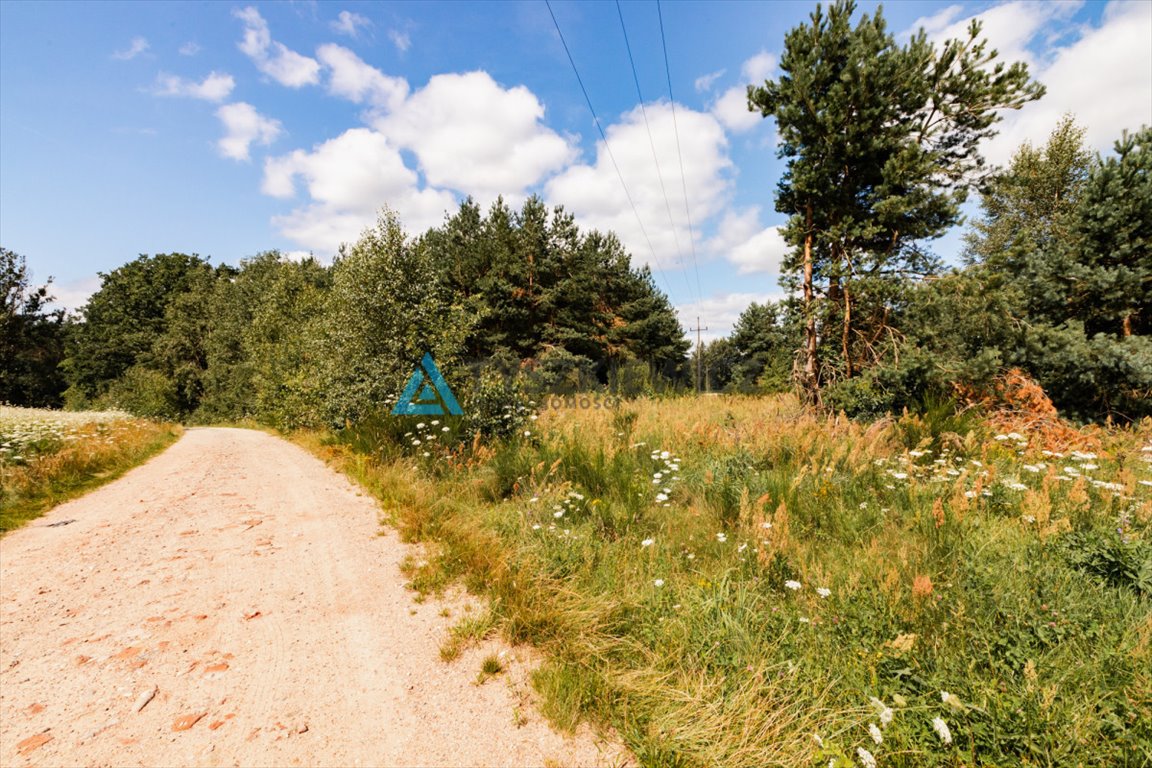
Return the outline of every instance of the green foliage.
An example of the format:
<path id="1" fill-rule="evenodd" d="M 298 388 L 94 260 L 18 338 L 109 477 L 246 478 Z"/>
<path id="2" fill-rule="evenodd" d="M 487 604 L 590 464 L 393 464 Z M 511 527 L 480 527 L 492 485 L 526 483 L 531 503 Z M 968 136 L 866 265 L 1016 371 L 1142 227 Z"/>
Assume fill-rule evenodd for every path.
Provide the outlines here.
<path id="1" fill-rule="evenodd" d="M 573 394 L 590 389 L 596 384 L 595 361 L 581 355 L 576 355 L 561 347 L 555 347 L 546 350 L 533 361 L 527 377 L 530 386 L 535 393 L 544 394 Z"/>
<path id="2" fill-rule="evenodd" d="M 516 214 L 499 199 L 484 216 L 470 199 L 439 228 L 428 231 L 419 241 L 428 250 L 441 278 L 475 320 L 464 341 L 463 356 L 477 361 L 504 351 L 519 360 L 540 360 L 553 353 L 590 359 L 598 380 L 604 383 L 613 371 L 632 360 L 640 360 L 667 376 L 675 375 L 688 347 L 669 299 L 656 288 L 648 268 L 632 269 L 628 255 L 615 235 L 580 231 L 571 215 L 558 208 L 549 213 L 539 199 L 531 196 Z"/>
<path id="3" fill-rule="evenodd" d="M 937 237 L 959 220 L 959 207 L 983 167 L 978 144 L 993 134 L 1000 110 L 1019 107 L 1043 94 L 1043 87 L 1030 81 L 1025 64 L 991 65 L 997 56 L 980 37 L 980 24 L 973 21 L 966 38 L 950 40 L 937 49 L 922 29 L 905 45 L 898 45 L 878 10 L 874 16 L 862 15 L 853 28 L 854 1 L 838 0 L 825 11 L 818 5 L 809 23 L 787 32 L 778 79 L 748 89 L 749 106 L 775 118 L 787 167 L 777 192 L 776 210 L 791 216 L 783 234 L 793 249 L 783 263 L 785 287 L 802 288 L 806 343 L 801 383 L 812 401 L 825 383 L 851 377 L 879 361 L 906 276 L 932 272 L 937 265 L 919 242 Z"/>
<path id="4" fill-rule="evenodd" d="M 120 409 L 144 418 L 178 421 L 186 415 L 177 383 L 159 371 L 137 363 L 125 371 L 121 376 L 109 384 L 105 392 L 93 401 L 98 407 Z"/>
<path id="5" fill-rule="evenodd" d="M 1123 528 L 1115 530 L 1105 530 L 1078 531 L 1068 535 L 1062 543 L 1067 560 L 1071 565 L 1097 577 L 1112 586 L 1131 589 L 1137 593 L 1152 598 L 1152 542 L 1124 533 Z"/>
<path id="6" fill-rule="evenodd" d="M 0 248 L 0 403 L 38 407 L 57 407 L 62 403 L 63 379 L 58 367 L 63 357 L 67 328 L 62 310 L 49 310 L 45 305 L 53 299 L 50 293 L 51 278 L 42 286 L 33 288 L 25 257 L 5 248 Z"/>
<path id="7" fill-rule="evenodd" d="M 198 256 L 174 253 L 140 257 L 107 274 L 101 273 L 102 285 L 82 310 L 83 318 L 69 338 L 68 355 L 64 364 L 71 387 L 73 400 L 94 399 L 106 392 L 114 381 L 136 364 L 151 365 L 155 360 L 153 346 L 168 329 L 168 307 L 179 295 L 192 290 L 198 278 L 211 271 L 211 267 Z"/>
<path id="8" fill-rule="evenodd" d="M 1022 146 L 1008 170 L 993 181 L 983 201 L 984 216 L 968 237 L 969 268 L 941 282 L 946 291 L 935 288 L 920 291 L 911 313 L 914 338 L 934 357 L 939 368 L 953 381 L 980 384 L 996 366 L 1019 366 L 1037 378 L 1063 413 L 1085 419 L 1110 417 L 1133 421 L 1152 412 L 1152 340 L 1150 336 L 1152 281 L 1152 128 L 1122 138 L 1116 145 L 1116 156 L 1093 162 L 1082 144 L 1083 131 L 1068 117 L 1055 128 L 1044 149 Z"/>
<path id="9" fill-rule="evenodd" d="M 772 393 L 786 391 L 791 385 L 792 366 L 795 350 L 800 346 L 802 329 L 787 304 L 767 302 L 763 304 L 752 303 L 740 316 L 730 338 L 736 357 L 732 366 L 731 387 L 732 391 Z"/>
<path id="10" fill-rule="evenodd" d="M 463 436 L 469 439 L 505 440 L 522 433 L 529 422 L 532 410 L 518 380 L 487 370 L 467 391 L 461 404 L 464 414 L 461 426 Z"/>
<path id="11" fill-rule="evenodd" d="M 315 325 L 313 343 L 318 345 L 317 368 L 325 416 L 336 423 L 362 418 L 379 410 L 398 396 L 414 367 L 426 352 L 450 375 L 471 321 L 439 278 L 429 249 L 409 241 L 394 213 L 385 210 L 375 228 L 364 231 L 359 241 L 341 254 L 333 266 L 332 287 L 325 304 L 322 322 Z"/>

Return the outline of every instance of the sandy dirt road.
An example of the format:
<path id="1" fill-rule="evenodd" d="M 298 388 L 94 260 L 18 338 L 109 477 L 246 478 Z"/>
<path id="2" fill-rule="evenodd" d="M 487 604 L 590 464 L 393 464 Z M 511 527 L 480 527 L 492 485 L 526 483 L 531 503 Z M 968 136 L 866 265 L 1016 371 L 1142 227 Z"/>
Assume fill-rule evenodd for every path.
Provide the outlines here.
<path id="1" fill-rule="evenodd" d="M 439 643 L 464 606 L 457 601 L 451 618 L 441 617 L 442 603 L 416 604 L 398 568 L 408 549 L 392 534 L 380 535 L 377 506 L 345 479 L 299 448 L 259 431 L 195 428 L 164 453 L 109 485 L 65 505 L 0 540 L 0 765 L 395 766 L 609 765 L 619 762 L 618 752 L 586 734 L 570 739 L 553 732 L 531 706 L 523 680 L 524 664 L 514 661 L 510 672 L 477 686 L 480 661 L 494 644 L 447 664 L 438 659 Z M 137 711 L 152 690 L 155 697 Z"/>

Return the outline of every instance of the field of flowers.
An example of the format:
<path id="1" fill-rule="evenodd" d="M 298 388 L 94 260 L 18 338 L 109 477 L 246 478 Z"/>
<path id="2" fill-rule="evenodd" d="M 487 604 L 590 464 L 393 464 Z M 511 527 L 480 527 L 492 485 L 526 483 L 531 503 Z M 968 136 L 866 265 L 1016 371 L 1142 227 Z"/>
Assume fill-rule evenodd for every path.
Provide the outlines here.
<path id="1" fill-rule="evenodd" d="M 170 444 L 178 434 L 178 427 L 135 418 L 120 411 L 62 411 L 0 406 L 0 532 L 8 531 L 39 515 L 56 504 L 110 480 Z"/>
<path id="2" fill-rule="evenodd" d="M 452 444 L 439 421 L 363 428 L 317 447 L 362 480 L 407 539 L 426 542 L 427 555 L 410 565 L 413 588 L 434 592 L 457 580 L 490 598 L 491 616 L 470 625 L 540 647 L 549 659 L 534 677 L 549 719 L 568 728 L 583 720 L 614 726 L 645 766 L 795 766 L 1152 765 L 1152 425 L 1030 434 L 969 415 L 908 416 L 868 424 L 804 414 L 791 399 L 725 398 L 635 401 L 613 411 L 548 410 L 494 446 Z"/>

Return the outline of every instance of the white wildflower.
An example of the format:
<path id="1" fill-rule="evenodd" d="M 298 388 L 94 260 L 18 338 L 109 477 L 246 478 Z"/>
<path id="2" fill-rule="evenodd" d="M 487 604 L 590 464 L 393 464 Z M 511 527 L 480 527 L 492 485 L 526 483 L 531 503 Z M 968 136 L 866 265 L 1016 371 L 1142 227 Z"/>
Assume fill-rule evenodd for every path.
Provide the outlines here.
<path id="1" fill-rule="evenodd" d="M 870 697 L 870 703 L 877 712 L 881 725 L 885 726 L 891 722 L 894 716 L 893 710 L 886 704 L 882 701 L 874 697 Z"/>
<path id="2" fill-rule="evenodd" d="M 655 579 L 654 582 L 654 586 L 658 588 L 660 588 L 664 586 L 665 582 L 663 579 Z"/>
<path id="3" fill-rule="evenodd" d="M 800 589 L 802 585 L 799 581 L 793 580 L 786 580 L 785 583 L 785 587 L 791 590 L 795 591 Z"/>
<path id="4" fill-rule="evenodd" d="M 952 742 L 952 736 L 949 728 L 946 722 L 941 717 L 937 717 L 932 720 L 932 727 L 945 745 L 950 745 Z"/>
<path id="5" fill-rule="evenodd" d="M 647 538 L 642 541 L 641 544 L 642 547 L 648 547 L 655 543 L 653 538 Z"/>
<path id="6" fill-rule="evenodd" d="M 831 594 L 831 590 L 825 587 L 820 587 L 816 589 L 816 591 L 820 598 L 824 599 L 829 597 Z"/>
<path id="7" fill-rule="evenodd" d="M 869 723 L 868 730 L 870 735 L 876 745 L 880 745 L 883 741 L 883 737 L 880 729 L 875 723 Z"/>
<path id="8" fill-rule="evenodd" d="M 862 747 L 858 747 L 856 751 L 862 765 L 866 768 L 876 768 L 877 764 L 875 757 L 867 750 Z"/>

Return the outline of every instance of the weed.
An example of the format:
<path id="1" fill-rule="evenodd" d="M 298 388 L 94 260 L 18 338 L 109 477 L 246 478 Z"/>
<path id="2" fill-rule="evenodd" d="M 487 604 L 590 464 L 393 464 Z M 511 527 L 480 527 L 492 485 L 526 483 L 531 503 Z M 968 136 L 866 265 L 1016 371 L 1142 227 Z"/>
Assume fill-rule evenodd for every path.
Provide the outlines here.
<path id="1" fill-rule="evenodd" d="M 625 411 L 545 412 L 532 428 L 533 438 L 472 445 L 439 468 L 379 451 L 338 453 L 340 463 L 380 498 L 405 539 L 426 542 L 425 563 L 409 575 L 419 591 L 439 591 L 456 578 L 489 598 L 489 610 L 454 625 L 440 652 L 447 661 L 492 631 L 539 648 L 547 660 L 531 675 L 547 718 L 568 731 L 583 721 L 612 724 L 644 765 L 749 767 L 859 762 L 860 749 L 891 766 L 1142 764 L 1152 760 L 1152 608 L 1147 587 L 1152 518 L 1152 422 L 1077 437 L 1061 426 L 1066 452 L 1052 448 L 1050 423 L 1038 434 L 1000 430 L 973 410 L 960 415 L 940 405 L 925 413 L 871 423 L 807 414 L 790 397 L 633 400 Z"/>

